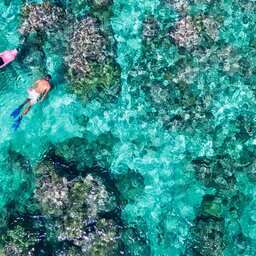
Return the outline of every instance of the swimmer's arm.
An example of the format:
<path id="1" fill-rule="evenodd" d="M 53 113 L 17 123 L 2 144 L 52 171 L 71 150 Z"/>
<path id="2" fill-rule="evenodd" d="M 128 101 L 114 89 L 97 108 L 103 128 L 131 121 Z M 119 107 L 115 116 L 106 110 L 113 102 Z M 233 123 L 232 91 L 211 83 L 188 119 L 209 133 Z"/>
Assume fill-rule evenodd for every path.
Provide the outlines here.
<path id="1" fill-rule="evenodd" d="M 43 95 L 40 101 L 41 103 L 43 101 L 48 94 L 48 93 L 50 89 L 51 88 L 47 88 L 43 93 Z"/>

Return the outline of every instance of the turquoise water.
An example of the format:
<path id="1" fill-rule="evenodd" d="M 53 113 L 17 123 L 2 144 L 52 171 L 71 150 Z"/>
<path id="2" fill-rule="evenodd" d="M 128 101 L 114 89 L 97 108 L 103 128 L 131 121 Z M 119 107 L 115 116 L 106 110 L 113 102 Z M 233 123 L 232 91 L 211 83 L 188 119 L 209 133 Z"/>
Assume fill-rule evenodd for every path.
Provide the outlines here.
<path id="1" fill-rule="evenodd" d="M 1 0 L 0 4 L 1 16 L 0 51 L 20 46 L 22 50 L 17 59 L 0 71 L 1 91 L 0 147 L 1 169 L 0 205 L 1 237 L 0 255 L 184 255 L 255 255 L 256 232 L 255 209 L 255 123 L 256 42 L 255 33 L 255 1 L 206 1 L 202 0 L 186 1 L 155 0 L 151 1 L 73 1 L 63 0 L 47 2 L 45 7 L 42 1 Z M 51 73 L 53 88 L 43 103 L 35 105 L 22 121 L 20 128 L 16 132 L 10 128 L 13 122 L 9 113 L 26 98 L 26 89 L 34 80 Z M 45 10 L 42 16 L 35 12 L 34 28 L 26 33 L 22 32 L 28 18 L 24 6 L 29 4 L 30 8 Z M 90 33 L 81 25 L 87 17 L 94 17 L 98 21 L 87 26 Z M 103 45 L 94 46 L 86 43 L 91 34 Z M 39 25 L 41 17 L 45 17 L 44 27 Z M 56 9 L 46 10 L 54 6 L 60 9 L 53 15 Z M 81 67 L 89 70 L 81 74 Z M 79 41 L 82 34 L 87 35 Z"/>

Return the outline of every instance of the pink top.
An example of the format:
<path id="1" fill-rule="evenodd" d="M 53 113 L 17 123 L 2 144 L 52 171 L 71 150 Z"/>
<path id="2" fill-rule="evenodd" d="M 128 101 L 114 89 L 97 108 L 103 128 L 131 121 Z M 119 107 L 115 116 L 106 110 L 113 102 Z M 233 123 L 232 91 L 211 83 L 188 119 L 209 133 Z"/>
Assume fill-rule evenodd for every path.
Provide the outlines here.
<path id="1" fill-rule="evenodd" d="M 0 68 L 2 68 L 14 60 L 18 53 L 17 49 L 13 49 L 15 50 L 7 50 L 1 53 L 0 52 L 0 57 L 1 57 L 4 63 L 1 67 L 0 65 Z"/>

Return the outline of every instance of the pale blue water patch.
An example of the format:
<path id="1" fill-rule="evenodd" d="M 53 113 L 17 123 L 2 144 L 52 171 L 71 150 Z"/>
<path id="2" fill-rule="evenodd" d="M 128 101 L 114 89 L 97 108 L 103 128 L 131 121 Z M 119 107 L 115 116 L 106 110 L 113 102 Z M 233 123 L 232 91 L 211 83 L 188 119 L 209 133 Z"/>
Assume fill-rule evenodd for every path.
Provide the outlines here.
<path id="1" fill-rule="evenodd" d="M 6 6 L 2 0 L 0 3 L 1 18 L 0 23 L 0 34 L 1 40 L 0 51 L 3 51 L 7 49 L 12 49 L 18 45 L 19 43 L 19 33 L 18 35 L 17 30 L 19 23 L 17 14 L 21 13 L 20 12 L 20 8 L 23 4 L 23 0 L 12 0 L 12 5 Z"/>
<path id="2" fill-rule="evenodd" d="M 41 159 L 40 158 L 51 142 L 52 143 L 56 143 L 75 136 L 81 137 L 83 133 L 84 128 L 76 123 L 79 116 L 83 114 L 84 111 L 81 105 L 76 101 L 76 97 L 56 90 L 50 92 L 49 95 L 42 104 L 39 103 L 32 107 L 30 111 L 23 119 L 20 128 L 15 132 L 11 127 L 13 120 L 10 116 L 11 111 L 18 106 L 26 97 L 26 86 L 25 84 L 19 93 L 14 92 L 1 96 L 1 100 L 5 106 L 5 111 L 2 111 L 0 115 L 2 122 L 0 129 L 2 135 L 0 139 L 0 144 L 9 145 L 15 150 L 21 153 L 25 156 L 30 159 L 32 164 L 34 164 Z M 68 114 L 71 108 L 74 113 L 73 115 Z M 12 99 L 11 101 L 7 99 Z"/>
<path id="3" fill-rule="evenodd" d="M 159 4 L 158 0 L 148 1 L 135 1 L 137 0 L 127 1 L 119 0 L 114 2 L 113 9 L 114 15 L 111 22 L 112 26 L 117 42 L 117 60 L 122 70 L 121 76 L 122 78 L 122 94 L 123 100 L 128 100 L 128 106 L 130 107 L 131 101 L 129 93 L 130 87 L 127 83 L 127 76 L 131 68 L 136 61 L 139 57 L 141 53 L 141 40 L 142 22 L 144 18 L 146 13 L 153 15 L 157 8 Z"/>
<path id="4" fill-rule="evenodd" d="M 130 202 L 124 209 L 122 216 L 125 223 L 138 229 L 142 236 L 146 236 L 150 245 L 151 251 L 151 255 L 181 255 L 185 250 L 187 240 L 189 236 L 189 229 L 195 217 L 195 210 L 201 203 L 202 197 L 205 193 L 205 189 L 195 180 L 193 170 L 189 163 L 185 157 L 185 151 L 190 148 L 195 155 L 205 155 L 209 150 L 202 151 L 204 147 L 208 143 L 207 139 L 202 144 L 202 136 L 196 137 L 192 137 L 173 132 L 166 131 L 163 129 L 161 120 L 149 122 L 142 121 L 147 114 L 146 110 L 150 107 L 146 102 L 137 109 L 132 109 L 123 111 L 118 108 L 114 108 L 109 111 L 102 112 L 100 105 L 94 104 L 87 104 L 85 113 L 90 119 L 86 129 L 96 136 L 107 131 L 110 126 L 112 132 L 121 142 L 115 145 L 113 150 L 114 158 L 111 164 L 111 171 L 113 175 L 118 175 L 124 173 L 129 169 L 136 170 L 143 175 L 145 184 L 145 190 L 143 194 L 136 198 L 134 202 Z M 147 231 L 140 225 L 140 218 L 146 223 Z M 160 232 L 164 236 L 159 236 Z"/>
<path id="5" fill-rule="evenodd" d="M 203 139 L 201 135 L 193 137 L 164 130 L 162 120 L 154 120 L 150 121 L 146 118 L 148 110 L 152 108 L 145 100 L 142 92 L 139 98 L 131 98 L 130 91 L 133 85 L 128 83 L 126 79 L 131 67 L 136 63 L 141 53 L 141 38 L 142 22 L 146 14 L 154 15 L 159 2 L 126 2 L 114 1 L 114 16 L 112 24 L 118 44 L 118 62 L 122 69 L 122 96 L 127 105 L 119 106 L 118 110 L 114 109 L 109 112 L 110 119 L 116 120 L 112 132 L 122 141 L 113 147 L 115 156 L 111 166 L 112 173 L 116 175 L 122 173 L 128 169 L 137 170 L 142 174 L 145 180 L 145 193 L 126 206 L 123 212 L 123 219 L 127 224 L 137 228 L 142 236 L 147 238 L 150 245 L 151 255 L 182 255 L 185 251 L 186 245 L 189 235 L 189 229 L 195 216 L 195 209 L 200 205 L 202 197 L 205 193 L 203 187 L 196 182 L 193 171 L 185 157 L 185 151 L 190 148 L 194 155 L 204 155 L 210 152 L 208 138 Z M 164 53 L 156 50 L 156 54 L 161 58 L 166 58 L 168 62 L 172 63 L 172 56 L 166 57 Z M 148 228 L 145 230 L 139 225 L 141 218 Z M 175 59 L 175 51 L 169 51 Z M 160 15 L 164 13 L 156 13 Z"/>
<path id="6" fill-rule="evenodd" d="M 82 106 L 77 101 L 75 96 L 67 93 L 62 88 L 66 85 L 62 84 L 59 84 L 57 89 L 50 91 L 48 96 L 43 103 L 37 103 L 23 119 L 20 128 L 16 131 L 10 128 L 14 121 L 12 117 L 10 117 L 10 113 L 26 99 L 28 86 L 34 81 L 39 78 L 25 80 L 26 74 L 23 74 L 23 77 L 16 88 L 9 89 L 9 92 L 5 94 L 1 94 L 1 102 L 2 110 L 0 114 L 1 120 L 0 130 L 2 135 L 0 139 L 0 144 L 11 146 L 13 150 L 16 150 L 29 158 L 32 162 L 40 160 L 41 155 L 49 145 L 49 143 L 55 143 L 66 139 L 75 136 L 81 137 L 84 128 L 75 124 L 78 118 L 84 111 Z M 69 114 L 70 109 L 74 110 L 74 115 Z M 54 136 L 49 136 L 50 134 Z"/>

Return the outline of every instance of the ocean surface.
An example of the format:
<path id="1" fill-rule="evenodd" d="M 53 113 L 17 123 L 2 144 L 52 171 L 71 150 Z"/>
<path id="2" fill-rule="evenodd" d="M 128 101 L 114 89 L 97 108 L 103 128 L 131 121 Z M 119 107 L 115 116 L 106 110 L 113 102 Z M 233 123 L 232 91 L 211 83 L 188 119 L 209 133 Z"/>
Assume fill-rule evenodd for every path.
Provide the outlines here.
<path id="1" fill-rule="evenodd" d="M 256 24 L 256 0 L 55 0 L 48 1 L 16 0 L 0 0 L 0 52 L 18 47 L 19 53 L 15 61 L 0 70 L 0 236 L 0 255 L 34 255 L 77 256 L 81 255 L 182 256 L 256 256 Z M 27 89 L 31 83 L 48 74 L 52 76 L 52 88 L 45 100 L 33 106 L 16 131 L 11 128 L 14 121 L 9 114 L 27 98 Z"/>

